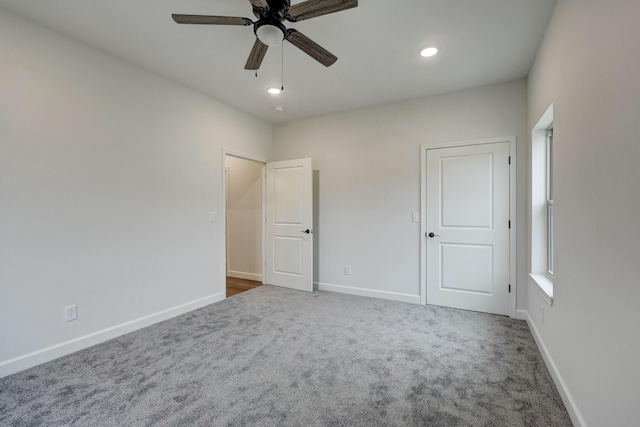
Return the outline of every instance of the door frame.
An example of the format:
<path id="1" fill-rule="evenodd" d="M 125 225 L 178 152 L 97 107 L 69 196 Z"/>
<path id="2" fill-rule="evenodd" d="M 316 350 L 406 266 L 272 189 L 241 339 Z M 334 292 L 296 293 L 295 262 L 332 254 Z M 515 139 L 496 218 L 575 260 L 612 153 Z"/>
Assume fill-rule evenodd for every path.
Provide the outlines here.
<path id="1" fill-rule="evenodd" d="M 230 156 L 259 163 L 263 165 L 262 177 L 261 204 L 262 229 L 261 238 L 261 244 L 262 284 L 265 284 L 266 241 L 266 229 L 265 225 L 266 219 L 266 169 L 267 159 L 257 156 L 248 154 L 225 148 L 222 148 L 222 198 L 223 202 L 222 217 L 222 224 L 224 228 L 225 241 L 224 274 L 223 281 L 226 287 L 226 275 L 228 262 L 227 245 L 228 247 L 227 234 L 227 185 L 226 162 L 226 157 Z"/>
<path id="2" fill-rule="evenodd" d="M 517 157 L 516 136 L 502 137 L 431 144 L 421 144 L 420 149 L 420 163 L 421 167 L 420 182 L 420 297 L 421 305 L 426 305 L 427 277 L 426 254 L 427 247 L 426 228 L 427 192 L 426 184 L 427 176 L 427 150 L 434 149 L 488 144 L 509 142 L 510 167 L 509 174 L 510 181 L 509 186 L 509 214 L 511 225 L 509 232 L 509 277 L 511 288 L 509 303 L 509 317 L 516 318 L 517 288 L 517 250 L 516 239 L 517 235 L 516 208 L 516 171 Z"/>

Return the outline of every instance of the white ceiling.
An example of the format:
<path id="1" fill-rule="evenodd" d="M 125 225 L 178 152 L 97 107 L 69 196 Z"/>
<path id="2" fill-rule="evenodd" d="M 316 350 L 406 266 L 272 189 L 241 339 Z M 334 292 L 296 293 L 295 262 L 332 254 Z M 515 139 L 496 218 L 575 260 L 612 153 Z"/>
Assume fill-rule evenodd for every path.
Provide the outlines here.
<path id="1" fill-rule="evenodd" d="M 266 94 L 265 87 L 281 85 L 281 47 L 270 48 L 257 77 L 243 68 L 255 39 L 252 27 L 224 26 L 178 25 L 171 20 L 171 13 L 239 16 L 254 19 L 249 0 L 0 0 L 0 7 L 46 26 L 248 113 L 272 122 L 278 122 L 383 104 L 522 78 L 527 75 L 556 0 L 361 0 L 356 8 L 288 25 L 300 31 L 340 58 L 333 66 L 326 68 L 287 42 L 284 46 L 284 92 L 278 97 Z M 419 48 L 428 44 L 436 44 L 442 49 L 436 57 L 426 59 L 419 56 Z M 284 106 L 285 112 L 275 112 L 276 105 Z"/>

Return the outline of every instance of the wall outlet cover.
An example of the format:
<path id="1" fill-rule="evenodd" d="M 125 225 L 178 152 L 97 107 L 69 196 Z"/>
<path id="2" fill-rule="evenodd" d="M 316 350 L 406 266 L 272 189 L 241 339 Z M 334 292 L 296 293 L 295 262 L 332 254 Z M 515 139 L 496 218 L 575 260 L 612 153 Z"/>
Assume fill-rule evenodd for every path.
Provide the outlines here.
<path id="1" fill-rule="evenodd" d="M 77 305 L 73 305 L 65 307 L 64 311 L 65 315 L 65 321 L 67 322 L 75 320 L 78 318 L 77 309 Z"/>

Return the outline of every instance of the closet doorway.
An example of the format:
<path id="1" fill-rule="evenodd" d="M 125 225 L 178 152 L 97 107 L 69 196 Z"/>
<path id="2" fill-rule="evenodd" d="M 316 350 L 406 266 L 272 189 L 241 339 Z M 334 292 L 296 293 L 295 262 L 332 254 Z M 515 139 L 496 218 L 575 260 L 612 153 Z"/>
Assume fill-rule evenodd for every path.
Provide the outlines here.
<path id="1" fill-rule="evenodd" d="M 264 188 L 265 164 L 260 162 L 232 155 L 226 153 L 225 158 L 226 219 L 226 296 L 229 297 L 262 285 L 263 281 L 263 273 L 264 199 Z"/>

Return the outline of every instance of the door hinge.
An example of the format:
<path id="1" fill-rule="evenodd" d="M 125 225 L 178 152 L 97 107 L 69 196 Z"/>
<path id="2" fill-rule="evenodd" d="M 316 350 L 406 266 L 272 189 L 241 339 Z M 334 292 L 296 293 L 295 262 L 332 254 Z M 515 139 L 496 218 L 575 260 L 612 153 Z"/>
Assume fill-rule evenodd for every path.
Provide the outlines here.
<path id="1" fill-rule="evenodd" d="M 509 156 L 508 159 L 508 164 L 511 165 L 511 156 Z"/>
<path id="2" fill-rule="evenodd" d="M 509 293 L 511 293 L 511 286 L 509 283 L 508 288 Z"/>
<path id="3" fill-rule="evenodd" d="M 508 228 L 511 229 L 511 222 L 509 219 L 508 224 Z"/>

